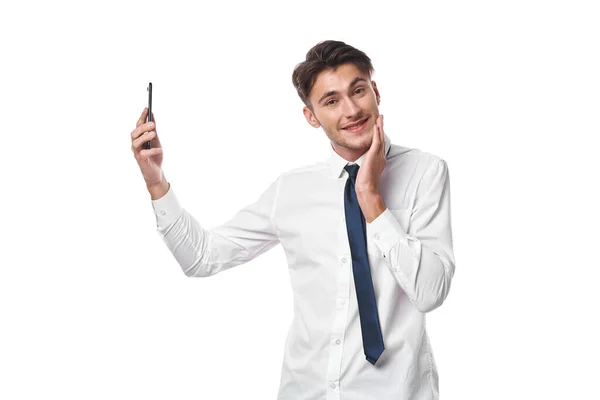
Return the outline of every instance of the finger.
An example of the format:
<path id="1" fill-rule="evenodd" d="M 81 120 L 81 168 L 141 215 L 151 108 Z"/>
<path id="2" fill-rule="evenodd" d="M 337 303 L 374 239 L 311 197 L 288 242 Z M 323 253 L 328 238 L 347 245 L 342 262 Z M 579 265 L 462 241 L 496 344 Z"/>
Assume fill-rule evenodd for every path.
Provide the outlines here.
<path id="1" fill-rule="evenodd" d="M 383 127 L 383 115 L 380 115 L 380 119 L 378 124 L 380 133 L 380 140 L 382 147 L 383 150 L 385 150 L 385 141 Z"/>
<path id="2" fill-rule="evenodd" d="M 378 152 L 379 144 L 379 137 L 378 126 L 376 123 L 373 127 L 373 132 L 371 148 L 372 149 L 376 152 L 377 150 Z"/>
<path id="3" fill-rule="evenodd" d="M 380 127 L 378 123 L 376 123 L 374 127 L 375 131 L 374 134 L 373 143 L 375 148 L 374 151 L 378 154 L 381 150 L 382 145 L 381 140 L 381 131 Z"/>
<path id="4" fill-rule="evenodd" d="M 139 157 L 141 157 L 143 159 L 162 153 L 162 148 L 154 148 L 150 149 L 142 149 L 139 153 Z"/>
<path id="5" fill-rule="evenodd" d="M 381 126 L 378 126 L 378 138 L 380 149 L 384 146 L 384 142 L 382 138 L 382 131 Z"/>
<path id="6" fill-rule="evenodd" d="M 144 142 L 151 140 L 152 140 L 156 137 L 156 133 L 155 131 L 151 131 L 146 134 L 141 135 L 141 136 L 134 140 L 133 139 L 132 146 L 133 148 L 136 152 L 140 150 L 140 148 Z"/>
<path id="7" fill-rule="evenodd" d="M 148 109 L 149 108 L 145 107 L 136 124 L 136 128 L 145 122 L 146 122 L 146 118 L 148 111 Z"/>
<path id="8" fill-rule="evenodd" d="M 149 121 L 140 125 L 131 132 L 131 136 L 132 140 L 134 140 L 144 133 L 154 129 L 155 128 L 155 124 L 153 121 Z"/>

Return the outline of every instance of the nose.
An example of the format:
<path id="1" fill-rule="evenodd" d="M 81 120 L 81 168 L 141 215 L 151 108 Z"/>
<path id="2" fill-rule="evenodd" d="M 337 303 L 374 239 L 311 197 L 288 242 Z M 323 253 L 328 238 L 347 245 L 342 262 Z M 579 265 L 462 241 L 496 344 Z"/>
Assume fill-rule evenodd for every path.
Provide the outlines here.
<path id="1" fill-rule="evenodd" d="M 356 119 L 357 116 L 361 114 L 361 110 L 359 106 L 352 100 L 354 99 L 349 98 L 348 100 L 344 102 L 344 113 L 347 117 L 347 119 L 351 121 Z"/>

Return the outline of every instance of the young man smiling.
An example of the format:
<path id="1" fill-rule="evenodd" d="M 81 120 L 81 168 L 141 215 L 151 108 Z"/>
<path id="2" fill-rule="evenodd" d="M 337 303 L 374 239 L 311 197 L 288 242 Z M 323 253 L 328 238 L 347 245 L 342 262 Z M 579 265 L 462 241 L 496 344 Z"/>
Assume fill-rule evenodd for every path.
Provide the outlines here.
<path id="1" fill-rule="evenodd" d="M 393 144 L 383 129 L 383 118 L 379 113 L 380 95 L 372 76 L 371 60 L 361 51 L 340 41 L 324 41 L 310 49 L 305 60 L 294 68 L 292 81 L 304 105 L 303 112 L 310 126 L 323 129 L 331 142 L 330 155 L 325 161 L 283 172 L 256 200 L 239 211 L 227 222 L 210 230 L 203 227 L 181 206 L 161 169 L 162 153 L 154 123 L 145 123 L 146 108 L 132 133 L 132 148 L 150 192 L 160 235 L 187 276 L 207 277 L 248 262 L 281 243 L 285 252 L 294 296 L 294 318 L 286 339 L 278 400 L 357 400 L 438 399 L 438 374 L 425 324 L 426 313 L 440 306 L 447 297 L 455 268 L 451 233 L 449 173 L 446 162 L 435 155 Z M 150 150 L 141 150 L 141 144 L 150 138 L 153 142 Z"/>
<path id="2" fill-rule="evenodd" d="M 380 153 L 384 150 L 383 117 L 379 113 L 380 96 L 375 82 L 370 80 L 370 73 L 362 72 L 354 63 L 345 63 L 334 69 L 321 71 L 310 93 L 310 97 L 303 109 L 305 117 L 310 125 L 316 128 L 322 127 L 331 142 L 333 149 L 341 158 L 353 163 L 367 151 L 367 162 L 358 173 L 355 186 L 362 212 L 369 223 L 382 213 L 386 208 L 379 195 L 379 179 L 385 165 L 385 158 Z M 300 74 L 301 69 L 297 69 L 293 80 L 303 79 Z"/>

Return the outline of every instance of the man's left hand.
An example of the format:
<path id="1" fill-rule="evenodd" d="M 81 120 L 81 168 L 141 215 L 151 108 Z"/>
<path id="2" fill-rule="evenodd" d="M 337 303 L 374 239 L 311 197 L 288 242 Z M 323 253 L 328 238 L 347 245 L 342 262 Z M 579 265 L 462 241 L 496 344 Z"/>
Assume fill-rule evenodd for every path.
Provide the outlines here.
<path id="1" fill-rule="evenodd" d="M 373 127 L 372 143 L 363 160 L 356 178 L 355 187 L 356 193 L 358 198 L 362 198 L 375 196 L 379 196 L 379 184 L 382 173 L 386 164 L 385 149 L 385 141 L 383 129 L 383 114 L 377 118 L 376 123 Z"/>

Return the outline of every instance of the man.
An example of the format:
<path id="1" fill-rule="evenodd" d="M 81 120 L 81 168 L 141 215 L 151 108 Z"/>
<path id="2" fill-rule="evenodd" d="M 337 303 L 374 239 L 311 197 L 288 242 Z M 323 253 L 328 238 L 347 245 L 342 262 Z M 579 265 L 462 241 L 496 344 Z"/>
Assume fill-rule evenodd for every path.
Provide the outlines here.
<path id="1" fill-rule="evenodd" d="M 392 144 L 383 129 L 383 117 L 379 113 L 380 96 L 376 83 L 370 79 L 374 68 L 366 54 L 340 41 L 324 41 L 312 48 L 293 72 L 293 83 L 304 105 L 304 115 L 311 126 L 323 129 L 331 141 L 330 157 L 322 162 L 290 170 L 281 174 L 255 202 L 242 209 L 223 225 L 207 230 L 182 208 L 161 170 L 162 152 L 154 124 L 145 122 L 147 110 L 143 112 L 132 135 L 132 149 L 143 173 L 156 215 L 158 231 L 188 277 L 207 277 L 247 262 L 281 243 L 286 255 L 294 294 L 294 319 L 286 340 L 278 399 L 295 400 L 330 399 L 357 400 L 438 399 L 438 374 L 425 326 L 425 314 L 441 305 L 447 296 L 455 268 L 451 231 L 449 174 L 446 162 L 433 154 Z M 154 149 L 141 151 L 141 144 L 150 138 Z"/>

